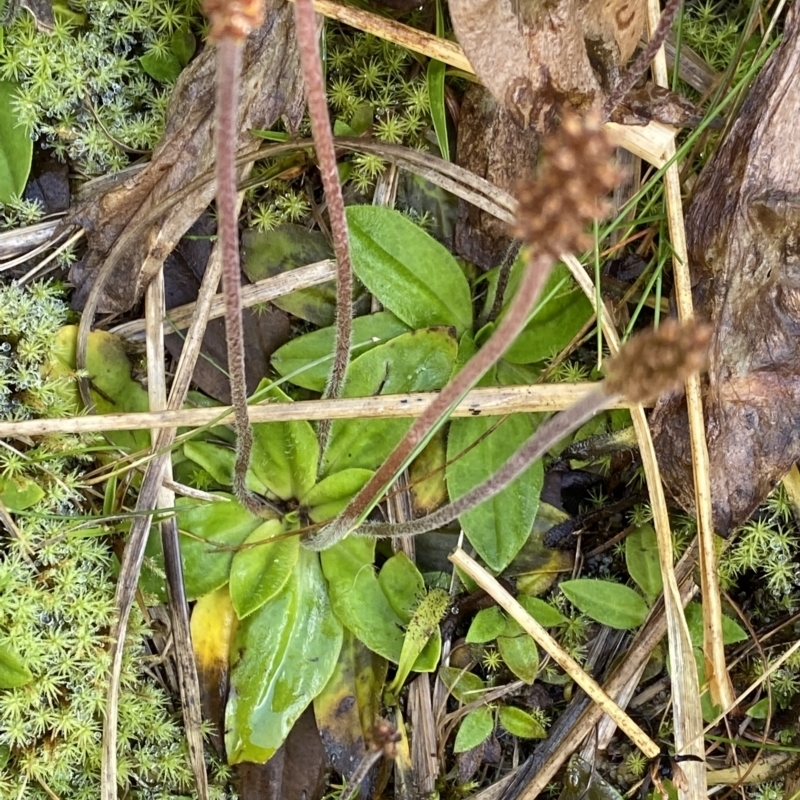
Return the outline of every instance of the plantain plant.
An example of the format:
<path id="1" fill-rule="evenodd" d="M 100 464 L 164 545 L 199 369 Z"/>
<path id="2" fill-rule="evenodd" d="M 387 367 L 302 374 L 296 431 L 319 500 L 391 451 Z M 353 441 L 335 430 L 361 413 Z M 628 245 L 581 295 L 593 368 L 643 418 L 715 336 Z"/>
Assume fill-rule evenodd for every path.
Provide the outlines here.
<path id="1" fill-rule="evenodd" d="M 438 625 L 448 600 L 440 588 L 429 590 L 417 566 L 401 552 L 388 556 L 376 570 L 376 538 L 415 534 L 458 519 L 472 545 L 494 571 L 503 571 L 527 542 L 538 510 L 543 474 L 540 455 L 623 393 L 635 402 L 672 386 L 701 365 L 707 331 L 665 325 L 660 337 L 636 343 L 627 360 L 609 368 L 609 379 L 577 406 L 548 422 L 529 414 L 500 419 L 480 415 L 453 421 L 445 434 L 442 426 L 453 407 L 475 383 L 499 387 L 535 378 L 544 359 L 567 344 L 589 319 L 590 306 L 556 258 L 586 246 L 585 226 L 604 212 L 601 200 L 617 179 L 599 122 L 564 115 L 560 131 L 543 145 L 543 164 L 536 181 L 521 187 L 516 232 L 526 245 L 504 291 L 498 275 L 489 275 L 485 313 L 474 314 L 473 289 L 458 262 L 435 240 L 395 210 L 362 206 L 344 208 L 328 115 L 311 0 L 296 0 L 297 28 L 316 152 L 324 185 L 337 267 L 337 324 L 294 340 L 274 355 L 275 370 L 294 385 L 327 397 L 439 392 L 418 420 L 339 420 L 314 428 L 306 421 L 284 421 L 250 426 L 244 377 L 234 151 L 239 61 L 243 39 L 262 17 L 258 2 L 207 1 L 212 40 L 218 48 L 217 143 L 217 194 L 235 433 L 217 427 L 183 443 L 172 459 L 177 479 L 212 492 L 214 500 L 180 499 L 176 505 L 186 592 L 194 607 L 197 656 L 203 669 L 216 659 L 231 665 L 225 712 L 225 747 L 229 762 L 266 761 L 279 749 L 298 717 L 313 702 L 323 720 L 342 686 L 355 681 L 353 666 L 368 652 L 366 709 L 393 702 L 410 671 L 433 671 L 438 665 L 441 643 Z M 433 465 L 432 506 L 451 498 L 442 510 L 401 527 L 371 526 L 367 519 L 400 473 L 417 459 Z M 385 310 L 368 317 L 352 318 L 353 271 Z M 142 588 L 164 597 L 158 539 L 148 545 Z M 256 395 L 275 403 L 292 403 L 290 392 L 265 379 Z M 95 399 L 130 403 L 129 383 L 122 381 Z M 201 643 L 202 627 L 218 632 L 213 659 Z M 383 689 L 387 661 L 398 666 L 394 681 Z"/>

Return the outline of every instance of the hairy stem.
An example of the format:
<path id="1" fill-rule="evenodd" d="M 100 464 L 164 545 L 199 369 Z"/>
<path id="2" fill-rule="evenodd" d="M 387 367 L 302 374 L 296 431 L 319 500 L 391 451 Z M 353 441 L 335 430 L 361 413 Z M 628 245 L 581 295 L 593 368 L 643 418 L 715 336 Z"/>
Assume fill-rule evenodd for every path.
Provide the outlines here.
<path id="1" fill-rule="evenodd" d="M 608 392 L 602 383 L 583 398 L 540 426 L 536 431 L 508 460 L 498 471 L 485 481 L 452 502 L 422 518 L 402 523 L 363 523 L 355 534 L 376 537 L 413 536 L 439 528 L 453 521 L 463 514 L 495 496 L 507 487 L 556 443 L 575 430 L 597 413 L 604 410 L 619 399 L 619 395 Z"/>
<path id="2" fill-rule="evenodd" d="M 236 456 L 233 487 L 238 500 L 253 513 L 260 514 L 271 505 L 250 492 L 246 485 L 246 478 L 253 441 L 252 431 L 248 415 L 242 310 L 235 159 L 235 143 L 238 139 L 239 80 L 242 56 L 242 41 L 225 36 L 217 44 L 216 129 L 216 197 L 218 216 L 218 228 L 223 268 L 222 273 L 223 291 L 225 298 L 225 324 L 231 396 L 237 435 Z"/>
<path id="3" fill-rule="evenodd" d="M 511 272 L 517 255 L 519 251 L 519 243 L 513 243 L 508 249 L 499 270 L 494 299 L 488 316 L 485 321 L 488 323 L 496 320 L 499 316 L 505 299 L 505 295 L 508 285 Z"/>
<path id="4" fill-rule="evenodd" d="M 607 120 L 640 78 L 646 71 L 657 52 L 664 43 L 677 16 L 682 0 L 668 0 L 654 32 L 648 44 L 628 69 L 618 85 L 611 93 L 604 103 L 602 112 L 603 118 Z"/>
<path id="5" fill-rule="evenodd" d="M 346 217 L 333 140 L 320 58 L 315 14 L 312 0 L 295 0 L 295 17 L 299 49 L 314 143 L 327 204 L 332 237 L 332 242 L 337 264 L 336 325 L 334 360 L 323 398 L 337 398 L 342 390 L 348 366 L 352 335 L 352 273 Z M 321 453 L 325 451 L 330 429 L 330 420 L 323 420 L 318 427 Z"/>
<path id="6" fill-rule="evenodd" d="M 408 432 L 369 481 L 338 517 L 325 527 L 308 545 L 314 549 L 326 549 L 344 538 L 378 502 L 384 490 L 409 462 L 417 450 L 435 430 L 441 420 L 463 396 L 490 368 L 505 352 L 525 326 L 555 259 L 548 253 L 537 253 L 530 257 L 518 291 L 505 316 L 487 343 L 442 390 L 431 404 L 412 425 Z"/>

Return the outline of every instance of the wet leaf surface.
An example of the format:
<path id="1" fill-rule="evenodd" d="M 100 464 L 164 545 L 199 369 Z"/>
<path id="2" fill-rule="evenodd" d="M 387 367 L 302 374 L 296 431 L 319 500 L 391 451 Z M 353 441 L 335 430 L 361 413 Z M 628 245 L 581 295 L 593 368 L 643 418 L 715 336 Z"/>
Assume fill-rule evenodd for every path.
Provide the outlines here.
<path id="1" fill-rule="evenodd" d="M 371 651 L 350 632 L 345 629 L 343 645 L 333 675 L 321 693 L 314 699 L 313 706 L 316 720 L 324 746 L 333 767 L 341 775 L 349 779 L 366 751 L 365 742 L 381 710 L 381 697 L 387 670 L 387 661 Z M 367 777 L 366 784 L 362 784 L 362 791 L 369 797 L 374 781 L 374 775 Z"/>
<path id="2" fill-rule="evenodd" d="M 342 642 L 342 627 L 332 611 L 317 554 L 302 549 L 295 567 L 285 586 L 278 595 L 240 623 L 234 643 L 231 673 L 231 690 L 226 713 L 226 746 L 229 762 L 266 761 L 276 753 L 297 720 L 328 681 L 335 668 Z"/>

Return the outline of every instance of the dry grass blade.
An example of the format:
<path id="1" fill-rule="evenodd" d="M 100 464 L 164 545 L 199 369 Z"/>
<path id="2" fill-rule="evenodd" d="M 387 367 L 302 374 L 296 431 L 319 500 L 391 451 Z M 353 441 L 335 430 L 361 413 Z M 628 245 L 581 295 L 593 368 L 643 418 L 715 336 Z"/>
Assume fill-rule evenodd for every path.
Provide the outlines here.
<path id="1" fill-rule="evenodd" d="M 335 261 L 325 260 L 294 269 L 289 272 L 267 278 L 250 285 L 243 286 L 241 291 L 242 307 L 247 308 L 269 301 L 298 290 L 313 287 L 336 277 Z M 163 317 L 162 328 L 165 334 L 187 327 L 194 315 L 195 303 L 189 303 L 169 310 Z M 112 328 L 111 332 L 124 337 L 131 341 L 145 341 L 145 320 L 134 320 Z M 220 293 L 213 298 L 209 312 L 209 320 L 221 317 L 225 314 L 225 297 Z"/>
<path id="2" fill-rule="evenodd" d="M 461 47 L 455 43 L 414 29 L 373 13 L 329 0 L 314 0 L 314 7 L 317 12 L 329 18 L 338 20 L 358 29 L 395 43 L 408 49 L 447 64 L 470 74 L 474 74 L 474 70 Z M 663 145 L 668 140 L 674 140 L 674 130 L 657 122 L 651 122 L 645 127 L 623 126 L 608 122 L 608 129 L 613 132 L 619 144 L 659 168 L 665 163 Z"/>
<path id="3" fill-rule="evenodd" d="M 592 733 L 605 714 L 598 705 L 589 704 L 572 724 L 561 725 L 560 721 L 555 724 L 548 738 L 536 751 L 527 766 L 511 783 L 503 797 L 511 799 L 530 800 L 537 798 L 584 739 Z M 603 687 L 609 696 L 617 698 L 637 672 L 648 660 L 653 650 L 667 632 L 667 618 L 663 601 L 659 601 L 653 608 L 625 657 Z M 681 602 L 685 605 L 696 591 L 690 576 L 696 559 L 691 547 L 676 567 L 676 575 L 681 588 Z M 481 800 L 492 800 L 480 793 Z"/>
<path id="4" fill-rule="evenodd" d="M 706 673 L 713 702 L 727 708 L 732 701 L 732 691 L 726 667 L 722 631 L 722 616 L 714 542 L 708 450 L 699 376 L 693 375 L 686 381 L 686 394 L 693 465 L 698 528 L 700 540 L 701 585 L 703 601 L 704 637 L 704 652 L 706 660 Z M 692 282 L 689 267 L 678 164 L 674 160 L 664 173 L 664 188 L 671 245 L 673 249 L 673 273 L 678 317 L 683 323 L 693 319 Z M 657 85 L 669 86 L 665 54 L 661 48 L 654 61 L 654 71 Z M 670 147 L 669 157 L 675 156 L 674 142 Z"/>
<path id="5" fill-rule="evenodd" d="M 103 729 L 103 758 L 101 780 L 101 800 L 117 800 L 116 742 L 119 707 L 120 675 L 124 642 L 131 608 L 135 594 L 152 516 L 170 456 L 169 446 L 177 433 L 174 427 L 161 433 L 153 448 L 162 453 L 148 464 L 137 501 L 136 511 L 144 514 L 135 518 L 123 556 L 115 597 L 117 621 L 111 633 L 112 640 L 106 712 Z M 215 246 L 201 285 L 197 302 L 197 315 L 189 331 L 174 378 L 168 404 L 171 409 L 180 408 L 184 403 L 191 381 L 207 321 L 207 309 L 219 283 L 221 272 L 219 249 Z"/>
<path id="6" fill-rule="evenodd" d="M 644 468 L 659 548 L 659 558 L 663 580 L 670 658 L 670 672 L 673 682 L 673 697 L 675 708 L 676 747 L 682 752 L 702 756 L 702 742 L 691 745 L 701 725 L 699 689 L 691 642 L 682 609 L 678 587 L 673 566 L 672 540 L 667 506 L 649 425 L 642 406 L 632 406 L 631 412 Z M 596 302 L 595 287 L 586 272 L 574 256 L 566 256 L 564 260 L 576 281 L 584 290 L 591 302 Z M 612 354 L 619 350 L 620 344 L 613 322 L 604 307 L 596 310 Z M 698 798 L 706 794 L 699 794 L 698 781 L 702 783 L 702 765 L 688 763 L 686 772 L 695 782 L 691 796 Z M 689 745 L 695 749 L 684 751 Z"/>
<path id="7" fill-rule="evenodd" d="M 461 569 L 494 599 L 591 698 L 605 713 L 609 715 L 630 738 L 637 747 L 650 758 L 656 757 L 660 751 L 659 747 L 606 693 L 564 650 L 540 624 L 536 622 L 500 583 L 461 549 L 457 548 L 449 557 L 453 564 Z"/>
<path id="8" fill-rule="evenodd" d="M 202 730 L 202 712 L 200 704 L 200 689 L 191 641 L 188 604 L 185 593 L 176 519 L 172 516 L 160 523 L 175 656 L 181 699 L 181 704 L 190 761 L 199 800 L 208 800 L 208 779 L 205 765 Z M 167 407 L 167 398 L 164 339 L 161 321 L 164 313 L 165 295 L 163 267 L 147 287 L 145 298 L 146 309 L 148 392 L 150 408 L 163 409 Z M 159 490 L 158 505 L 162 508 L 172 508 L 175 504 L 175 493 L 164 486 Z M 164 474 L 165 480 L 172 480 L 171 463 L 167 463 Z M 154 429 L 151 433 L 151 441 L 155 443 L 159 436 Z"/>
<path id="9" fill-rule="evenodd" d="M 277 421 L 368 418 L 413 418 L 421 416 L 435 399 L 436 393 L 412 393 L 404 395 L 386 395 L 361 398 L 342 398 L 334 400 L 297 401 L 291 404 L 250 405 L 248 410 L 251 423 Z M 70 418 L 0 423 L 0 436 L 32 436 L 58 432 L 84 433 L 117 430 L 160 429 L 178 427 L 200 427 L 223 421 L 232 413 L 231 407 L 218 407 L 104 415 Z M 452 415 L 463 417 L 483 414 L 500 415 L 508 413 L 549 412 L 561 410 L 580 400 L 597 386 L 592 383 L 572 384 L 537 384 L 524 386 L 479 388 L 471 390 L 453 409 Z M 609 408 L 628 408 L 627 402 L 621 400 L 611 404 Z"/>

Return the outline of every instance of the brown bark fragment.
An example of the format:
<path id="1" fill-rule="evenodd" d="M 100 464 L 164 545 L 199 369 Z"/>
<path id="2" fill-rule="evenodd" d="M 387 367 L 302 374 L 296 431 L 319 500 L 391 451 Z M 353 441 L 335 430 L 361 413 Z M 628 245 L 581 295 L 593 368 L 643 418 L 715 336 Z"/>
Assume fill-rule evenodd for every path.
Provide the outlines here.
<path id="1" fill-rule="evenodd" d="M 66 222 L 80 225 L 86 230 L 89 247 L 85 259 L 71 271 L 70 280 L 76 285 L 75 306 L 82 308 L 95 273 L 106 260 L 114 260 L 113 271 L 105 286 L 98 311 L 107 312 L 128 310 L 140 297 L 145 287 L 182 236 L 214 198 L 215 187 L 212 179 L 186 199 L 147 224 L 140 224 L 155 207 L 213 166 L 213 128 L 216 61 L 213 48 L 207 48 L 181 75 L 172 96 L 165 135 L 145 169 L 99 199 L 93 198 L 75 207 Z M 248 39 L 244 50 L 241 86 L 239 156 L 257 151 L 261 142 L 248 132 L 253 128 L 268 128 L 282 115 L 293 126 L 301 119 L 304 103 L 291 4 L 278 0 L 268 12 L 265 24 Z M 127 231 L 137 229 L 133 241 L 120 240 Z"/>
<path id="2" fill-rule="evenodd" d="M 797 110 L 800 106 L 800 14 L 795 6 L 787 14 L 784 40 L 756 80 L 731 130 L 702 174 L 686 223 L 696 314 L 714 324 L 705 394 L 711 482 L 715 530 L 724 535 L 750 515 L 800 455 L 800 138 L 797 134 Z M 693 509 L 694 495 L 685 408 L 681 398 L 672 396 L 658 404 L 653 420 L 660 465 L 668 487 L 684 508 Z"/>

